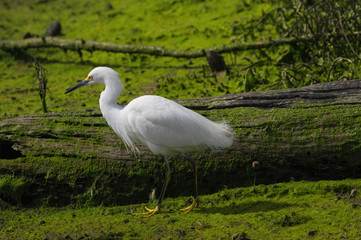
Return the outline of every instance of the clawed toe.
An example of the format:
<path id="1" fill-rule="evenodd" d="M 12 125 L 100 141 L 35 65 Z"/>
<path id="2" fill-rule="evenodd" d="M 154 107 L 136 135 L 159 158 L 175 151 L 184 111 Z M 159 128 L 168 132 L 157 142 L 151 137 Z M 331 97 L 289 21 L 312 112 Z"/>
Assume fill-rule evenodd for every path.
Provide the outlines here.
<path id="1" fill-rule="evenodd" d="M 149 217 L 150 217 L 154 215 L 159 212 L 159 207 L 158 205 L 153 209 L 151 209 L 147 207 L 144 208 L 148 211 L 147 212 L 141 213 L 132 213 L 133 216 L 141 215 L 146 218 Z"/>
<path id="2" fill-rule="evenodd" d="M 185 214 L 190 212 L 192 209 L 200 205 L 199 204 L 199 203 L 204 201 L 200 200 L 198 197 L 194 199 L 191 205 L 185 208 L 179 210 L 184 211 L 182 212 L 181 213 L 181 214 Z"/>

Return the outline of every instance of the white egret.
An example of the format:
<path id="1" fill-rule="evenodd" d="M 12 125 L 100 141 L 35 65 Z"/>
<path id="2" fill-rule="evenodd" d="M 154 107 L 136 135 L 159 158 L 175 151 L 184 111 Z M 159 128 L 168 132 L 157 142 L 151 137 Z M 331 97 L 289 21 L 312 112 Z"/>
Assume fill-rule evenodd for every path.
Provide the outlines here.
<path id="1" fill-rule="evenodd" d="M 84 85 L 105 84 L 105 90 L 101 93 L 99 101 L 100 108 L 103 116 L 114 131 L 133 152 L 138 152 L 136 144 L 141 144 L 145 145 L 155 154 L 160 154 L 164 156 L 165 166 L 165 178 L 158 202 L 154 209 L 145 208 L 148 212 L 140 214 L 149 217 L 160 211 L 160 206 L 170 179 L 170 171 L 167 156 L 177 153 L 181 153 L 191 164 L 193 168 L 195 181 L 195 186 L 194 201 L 189 207 L 182 209 L 183 213 L 187 213 L 199 204 L 197 181 L 197 166 L 195 161 L 185 155 L 185 152 L 208 149 L 218 149 L 230 147 L 233 141 L 233 134 L 231 129 L 226 123 L 216 123 L 191 110 L 188 109 L 175 102 L 159 96 L 149 95 L 139 97 L 131 101 L 127 106 L 123 107 L 116 103 L 124 87 L 120 80 L 118 73 L 112 69 L 107 67 L 97 67 L 92 70 L 85 79 L 74 86 L 67 89 L 66 94 Z"/>

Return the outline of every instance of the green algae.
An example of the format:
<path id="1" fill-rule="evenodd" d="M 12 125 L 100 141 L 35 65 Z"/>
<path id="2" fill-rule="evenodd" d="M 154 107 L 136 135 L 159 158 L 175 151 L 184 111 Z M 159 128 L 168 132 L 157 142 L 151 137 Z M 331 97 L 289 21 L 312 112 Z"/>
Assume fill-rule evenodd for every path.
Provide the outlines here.
<path id="1" fill-rule="evenodd" d="M 361 188 L 360 180 L 342 180 L 342 181 L 296 182 L 283 183 L 271 185 L 261 185 L 244 188 L 226 189 L 214 194 L 201 196 L 201 198 L 209 203 L 204 203 L 189 214 L 180 215 L 178 209 L 188 205 L 188 198 L 182 197 L 165 199 L 163 206 L 169 208 L 171 212 L 162 213 L 146 219 L 129 214 L 144 211 L 143 206 L 152 206 L 156 203 L 151 202 L 147 204 L 112 207 L 92 207 L 75 209 L 69 208 L 58 208 L 22 209 L 12 208 L 3 210 L 1 218 L 1 225 L 0 237 L 11 238 L 23 237 L 27 239 L 64 239 L 68 238 L 79 239 L 169 239 L 177 238 L 184 239 L 201 238 L 199 239 L 230 238 L 237 233 L 252 239 L 332 239 L 339 238 L 343 233 L 347 238 L 354 239 L 360 238 L 360 196 L 358 192 L 349 199 L 350 190 Z"/>
<path id="2" fill-rule="evenodd" d="M 212 96 L 248 91 L 304 86 L 319 82 L 338 80 L 341 75 L 348 79 L 358 77 L 357 61 L 339 61 L 341 58 L 319 59 L 320 63 L 311 63 L 299 56 L 308 51 L 306 46 L 280 46 L 264 50 L 253 50 L 222 55 L 231 69 L 230 75 L 210 77 L 211 72 L 205 58 L 191 60 L 113 53 L 83 51 L 81 55 L 76 52 L 68 51 L 64 52 L 58 49 L 30 49 L 24 53 L 16 50 L 10 52 L 0 51 L 1 60 L 0 65 L 2 90 L 0 96 L 2 117 L 41 113 L 41 105 L 38 98 L 36 81 L 32 64 L 32 55 L 36 56 L 42 66 L 48 70 L 48 89 L 47 102 L 49 111 L 92 109 L 98 108 L 97 96 L 103 87 L 97 86 L 87 89 L 81 89 L 76 93 L 64 95 L 64 90 L 80 79 L 84 79 L 89 71 L 96 66 L 106 65 L 115 69 L 121 74 L 126 89 L 119 103 L 124 104 L 138 96 L 146 94 L 156 94 L 172 99 L 177 99 Z M 241 2 L 237 0 L 227 1 L 149 1 L 112 3 L 113 8 L 106 10 L 105 3 L 100 1 L 74 2 L 69 0 L 49 1 L 32 0 L 19 2 L 3 1 L 0 10 L 0 35 L 2 39 L 21 39 L 27 31 L 41 36 L 50 22 L 56 20 L 62 23 L 62 38 L 92 40 L 129 44 L 159 46 L 177 49 L 203 49 L 237 41 L 254 42 L 276 38 L 281 34 L 272 21 L 267 18 L 281 10 L 286 25 L 291 26 L 294 20 L 292 11 L 287 8 L 289 2 L 267 1 Z M 340 64 L 347 64 L 343 68 Z"/>
<path id="3" fill-rule="evenodd" d="M 22 201 L 22 197 L 24 193 L 32 183 L 34 181 L 31 179 L 27 179 L 25 176 L 17 177 L 10 175 L 2 175 L 0 179 L 0 194 L 1 198 L 7 202 L 15 204 L 21 204 Z"/>
<path id="4" fill-rule="evenodd" d="M 250 8 L 240 16 L 232 8 L 238 1 L 227 2 L 220 12 L 219 4 L 200 2 L 182 2 L 175 1 L 171 3 L 163 2 L 131 2 L 113 3 L 113 10 L 104 11 L 102 2 L 95 1 L 86 3 L 67 1 L 61 3 L 31 1 L 17 5 L 10 2 L 4 2 L 1 12 L 3 25 L 0 29 L 0 34 L 3 39 L 21 39 L 26 32 L 30 32 L 41 35 L 55 15 L 62 24 L 63 37 L 70 39 L 76 38 L 134 44 L 143 44 L 183 49 L 212 47 L 229 41 L 230 19 L 246 16 L 254 9 Z M 189 98 L 199 96 L 211 96 L 239 90 L 239 79 L 234 79 L 228 83 L 229 78 L 220 79 L 223 85 L 213 87 L 214 80 L 204 77 L 210 73 L 208 68 L 205 72 L 202 66 L 207 65 L 206 59 L 196 59 L 191 61 L 178 59 L 149 57 L 144 55 L 133 55 L 93 52 L 83 52 L 81 59 L 77 53 L 60 51 L 55 49 L 37 50 L 32 49 L 26 54 L 38 56 L 39 61 L 48 71 L 48 85 L 49 91 L 47 99 L 49 111 L 60 111 L 68 109 L 93 109 L 98 107 L 96 98 L 99 94 L 101 87 L 97 87 L 66 96 L 63 94 L 66 88 L 74 84 L 77 79 L 82 79 L 94 67 L 100 65 L 108 65 L 122 74 L 126 89 L 126 94 L 121 101 L 125 103 L 140 95 L 147 94 L 158 94 L 172 99 L 179 98 Z M 0 99 L 2 103 L 0 111 L 9 116 L 41 112 L 39 104 L 31 60 L 19 53 L 18 58 L 11 54 L 0 51 L 2 58 L 0 65 L 1 71 L 5 73 L 2 78 L 3 89 Z M 255 12 L 261 13 L 257 8 L 268 10 L 272 5 L 259 2 L 261 5 L 255 5 Z M 87 29 L 83 26 L 93 26 Z M 193 37 L 188 37 L 191 31 Z M 198 19 L 199 14 L 204 16 Z"/>
<path id="5" fill-rule="evenodd" d="M 113 134 L 99 113 L 61 113 L 61 117 L 45 114 L 46 121 L 40 120 L 41 130 L 36 130 L 22 125 L 14 126 L 7 131 L 15 133 L 14 142 L 39 137 L 33 143 L 34 147 L 22 153 L 26 156 L 15 159 L 1 159 L 0 197 L 15 205 L 44 206 L 39 208 L 12 207 L 0 213 L 0 238 L 49 239 L 91 239 L 228 238 L 236 233 L 254 239 L 333 239 L 345 236 L 351 239 L 360 238 L 359 197 L 349 200 L 347 196 L 335 197 L 349 192 L 354 188 L 360 188 L 359 179 L 330 182 L 299 182 L 254 186 L 254 184 L 310 178 L 339 178 L 358 176 L 360 165 L 356 162 L 339 163 L 340 156 L 356 156 L 360 153 L 361 131 L 358 125 L 360 118 L 358 105 L 347 105 L 348 111 L 338 105 L 318 106 L 316 111 L 308 111 L 315 106 L 299 104 L 290 109 L 272 109 L 242 108 L 199 112 L 216 121 L 227 119 L 235 128 L 241 151 L 235 153 L 224 162 L 217 153 L 198 154 L 194 156 L 200 163 L 200 193 L 220 192 L 202 197 L 209 202 L 187 215 L 180 215 L 176 212 L 158 215 L 150 219 L 133 218 L 130 213 L 143 211 L 143 205 L 107 206 L 145 202 L 153 188 L 161 186 L 164 168 L 159 157 L 155 163 L 141 162 L 128 166 L 120 162 L 110 162 L 98 158 L 92 146 L 100 144 L 125 148 L 119 141 L 103 144 L 108 134 Z M 33 67 L 28 57 L 34 54 L 49 73 L 47 104 L 50 111 L 97 109 L 101 86 L 81 89 L 75 94 L 64 95 L 65 89 L 84 77 L 94 66 L 107 65 L 121 73 L 126 89 L 118 103 L 125 104 L 135 97 L 146 94 L 156 94 L 173 99 L 212 96 L 229 93 L 287 87 L 297 87 L 327 80 L 326 75 L 316 66 L 316 75 L 308 75 L 310 66 L 300 66 L 302 80 L 282 78 L 282 70 L 274 63 L 292 54 L 298 57 L 294 48 L 288 46 L 270 50 L 271 59 L 262 58 L 262 53 L 254 50 L 243 53 L 224 54 L 225 61 L 232 67 L 231 75 L 210 77 L 206 59 L 178 59 L 96 52 L 72 53 L 55 49 L 30 50 L 25 53 L 0 51 L 1 90 L 0 99 L 0 111 L 3 117 L 40 113 L 41 109 Z M 21 39 L 26 32 L 43 35 L 47 24 L 56 19 L 63 24 L 63 38 L 105 41 L 120 43 L 141 44 L 183 49 L 202 49 L 230 42 L 232 37 L 244 34 L 244 23 L 251 18 L 257 19 L 278 5 L 271 2 L 259 1 L 137 1 L 124 1 L 113 4 L 113 10 L 103 11 L 105 2 L 64 1 L 2 1 L 4 8 L 0 8 L 0 34 L 2 39 Z M 186 162 L 174 158 L 170 160 L 174 173 L 166 197 L 191 196 L 193 187 L 192 173 Z M 322 159 L 311 159 L 327 141 L 334 142 L 335 155 L 331 159 L 332 166 L 324 168 Z M 279 36 L 269 25 L 261 34 L 241 37 L 250 41 L 265 40 Z M 292 159 L 303 154 L 309 155 L 309 160 L 301 164 L 305 169 L 286 171 L 290 164 L 284 159 Z M 164 204 L 173 210 L 189 205 L 189 197 L 166 198 Z M 279 145 L 300 146 L 298 153 L 289 153 L 286 148 L 281 156 L 276 156 L 274 150 Z M 51 149 L 57 144 L 58 138 L 74 146 L 72 150 Z M 102 128 L 103 134 L 90 136 L 82 134 L 92 127 Z M 251 163 L 256 159 L 266 171 L 251 169 Z M 330 74 L 340 75 L 346 68 L 334 69 L 326 67 Z M 348 75 L 357 78 L 359 72 L 352 70 Z M 41 137 L 47 137 L 45 145 L 35 146 L 41 143 Z M 309 152 L 303 151 L 304 144 L 310 144 Z M 312 174 L 305 176 L 306 168 L 313 170 Z M 252 186 L 247 188 L 229 189 L 240 186 Z M 68 206 L 63 208 L 51 208 L 47 206 Z M 81 140 L 72 141 L 74 134 Z M 296 74 L 295 70 L 289 70 L 289 74 Z M 133 156 L 137 160 L 143 156 Z M 208 156 L 215 161 L 207 161 Z"/>

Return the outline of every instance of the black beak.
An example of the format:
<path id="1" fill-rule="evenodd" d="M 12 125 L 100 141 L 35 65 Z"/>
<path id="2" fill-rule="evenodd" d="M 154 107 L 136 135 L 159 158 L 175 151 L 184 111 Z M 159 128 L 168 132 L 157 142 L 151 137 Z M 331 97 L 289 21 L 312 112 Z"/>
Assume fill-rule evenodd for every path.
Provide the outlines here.
<path id="1" fill-rule="evenodd" d="M 74 86 L 67 89 L 65 93 L 66 94 L 74 90 L 83 86 L 87 85 L 88 81 L 89 80 L 83 80 Z"/>

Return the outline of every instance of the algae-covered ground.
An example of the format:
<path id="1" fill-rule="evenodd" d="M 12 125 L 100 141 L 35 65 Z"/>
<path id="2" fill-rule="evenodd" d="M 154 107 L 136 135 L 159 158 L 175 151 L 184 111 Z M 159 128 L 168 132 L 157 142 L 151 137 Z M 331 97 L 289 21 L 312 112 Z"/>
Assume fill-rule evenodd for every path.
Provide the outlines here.
<path id="1" fill-rule="evenodd" d="M 355 1 L 258 1 L 223 0 L 122 1 L 24 0 L 3 0 L 0 4 L 0 40 L 20 40 L 26 34 L 44 36 L 47 25 L 56 20 L 63 26 L 59 38 L 92 40 L 125 44 L 158 46 L 175 49 L 204 49 L 234 42 L 254 42 L 272 39 L 317 34 L 321 35 L 315 41 L 223 54 L 223 58 L 230 69 L 230 74 L 212 76 L 206 58 L 180 59 L 145 55 L 82 51 L 78 52 L 66 51 L 56 48 L 0 51 L 0 119 L 42 113 L 37 80 L 34 75 L 34 57 L 47 71 L 47 107 L 49 112 L 77 111 L 64 113 L 61 120 L 50 119 L 55 115 L 43 114 L 48 119 L 40 131 L 49 143 L 57 144 L 47 130 L 61 131 L 62 140 L 72 137 L 73 132 L 81 136 L 82 126 L 74 116 L 81 114 L 80 110 L 98 109 L 98 98 L 103 86 L 83 88 L 65 96 L 66 88 L 85 78 L 89 71 L 97 66 L 110 66 L 120 73 L 126 89 L 118 103 L 125 104 L 140 95 L 154 94 L 173 99 L 195 98 L 250 91 L 304 86 L 322 82 L 360 78 L 359 58 L 360 40 L 353 38 L 353 32 L 360 32 L 359 4 Z M 190 203 L 190 197 L 166 198 L 163 207 L 172 210 L 146 219 L 130 214 L 143 211 L 145 205 L 155 206 L 155 201 L 146 204 L 117 206 L 117 202 L 96 200 L 111 203 L 103 205 L 62 203 L 52 204 L 52 193 L 76 188 L 77 182 L 71 178 L 66 183 L 74 188 L 44 189 L 49 191 L 49 200 L 30 204 L 25 204 L 34 177 L 20 175 L 27 169 L 15 167 L 23 165 L 43 172 L 36 177 L 43 177 L 46 185 L 67 180 L 67 176 L 80 176 L 94 172 L 99 174 L 104 162 L 94 163 L 93 154 L 83 155 L 87 165 L 79 170 L 66 151 L 53 152 L 50 145 L 39 145 L 39 153 L 33 153 L 14 159 L 0 159 L 0 239 L 178 239 L 230 239 L 238 234 L 238 239 L 361 239 L 361 194 L 352 190 L 361 188 L 361 180 L 348 180 L 309 182 L 305 181 L 253 186 L 261 176 L 250 180 L 250 187 L 227 189 L 200 197 L 207 202 L 188 214 L 182 215 L 177 211 Z M 359 105 L 355 105 L 333 118 L 332 125 L 343 127 L 339 122 L 349 118 L 357 121 Z M 258 134 L 245 124 L 235 132 L 242 142 Z M 258 122 L 254 118 L 264 119 L 260 109 L 246 108 L 243 121 Z M 25 125 L 8 130 L 16 137 L 36 136 L 38 130 L 23 129 Z M 103 134 L 112 133 L 97 113 L 98 121 L 91 118 L 82 125 L 89 127 L 105 128 Z M 311 133 L 313 125 L 299 130 L 322 143 L 326 131 Z M 255 128 L 261 132 L 276 132 L 281 129 L 266 118 L 267 124 Z M 329 121 L 325 107 L 311 115 L 317 123 Z M 359 135 L 359 126 L 345 132 L 329 132 L 331 137 Z M 284 127 L 305 119 L 291 113 L 283 119 Z M 103 135 L 84 139 L 85 143 L 104 141 Z M 350 140 L 350 148 L 358 149 L 359 142 Z M 290 131 L 286 135 L 296 142 L 298 138 Z M 212 113 L 213 120 L 223 120 L 222 116 Z M 88 187 L 86 192 L 68 194 L 89 196 Z M 158 171 L 153 175 L 162 175 L 158 162 L 155 167 Z M 262 143 L 267 144 L 270 139 L 265 137 Z M 228 115 L 231 122 L 240 122 Z M 33 144 L 44 142 L 40 137 Z M 36 195 L 38 189 L 33 189 L 32 198 Z M 113 140 L 113 145 L 121 146 Z M 268 114 L 279 111 L 275 109 Z M 329 107 L 337 109 L 337 105 Z"/>
<path id="2" fill-rule="evenodd" d="M 121 74 L 126 89 L 119 103 L 126 103 L 138 96 L 146 94 L 156 94 L 172 99 L 202 97 L 247 91 L 303 86 L 320 82 L 353 79 L 358 79 L 361 75 L 357 65 L 359 57 L 355 56 L 360 48 L 350 35 L 347 40 L 337 38 L 317 39 L 307 44 L 303 43 L 271 47 L 271 48 L 223 54 L 226 64 L 231 68 L 230 75 L 209 78 L 211 71 L 205 58 L 189 59 L 176 59 L 168 57 L 156 57 L 145 55 L 81 51 L 81 55 L 72 51 L 63 51 L 57 48 L 43 49 L 30 49 L 25 52 L 0 50 L 0 62 L 1 82 L 0 107 L 1 117 L 7 117 L 42 112 L 39 96 L 37 80 L 34 75 L 33 58 L 36 57 L 43 68 L 47 69 L 48 89 L 46 100 L 48 111 L 91 109 L 98 108 L 97 97 L 102 87 L 96 86 L 82 89 L 75 93 L 64 95 L 64 90 L 86 76 L 96 66 L 105 65 L 113 68 Z M 272 38 L 295 37 L 322 32 L 319 26 L 327 26 L 325 36 L 332 36 L 328 33 L 342 32 L 338 27 L 338 22 L 326 24 L 323 21 L 336 21 L 333 15 L 341 14 L 344 21 L 342 26 L 349 31 L 360 31 L 358 21 L 353 15 L 359 11 L 359 5 L 348 4 L 348 1 L 329 1 L 312 7 L 312 1 L 215 1 L 192 0 L 180 1 L 114 1 L 108 6 L 106 1 L 81 1 L 63 0 L 51 1 L 43 0 L 17 1 L 5 0 L 0 2 L 0 40 L 21 40 L 26 33 L 43 37 L 48 25 L 53 21 L 59 21 L 62 25 L 60 38 L 92 40 L 116 43 L 166 47 L 174 49 L 204 49 L 230 43 L 267 41 Z M 354 44 L 350 48 L 347 42 Z"/>
<path id="3" fill-rule="evenodd" d="M 260 185 L 246 188 L 226 189 L 214 194 L 200 197 L 206 202 L 190 213 L 185 215 L 179 214 L 179 209 L 189 204 L 189 199 L 185 197 L 166 199 L 164 203 L 165 211 L 169 211 L 147 218 L 131 215 L 131 213 L 144 211 L 143 206 L 154 206 L 154 202 L 141 205 L 133 205 L 113 207 L 100 207 L 73 209 L 69 208 L 43 208 L 31 209 L 14 207 L 2 211 L 0 219 L 0 239 L 163 239 L 233 239 L 266 239 L 361 239 L 361 200 L 359 192 L 351 194 L 353 189 L 361 189 L 361 180 L 344 180 L 342 181 L 294 182 L 266 185 Z"/>
<path id="4" fill-rule="evenodd" d="M 43 35 L 48 24 L 56 20 L 62 24 L 62 34 L 60 38 L 93 40 L 118 43 L 157 46 L 178 49 L 203 49 L 231 42 L 233 21 L 239 21 L 262 15 L 262 11 L 269 11 L 273 4 L 260 2 L 250 6 L 248 2 L 227 1 L 223 3 L 215 1 L 208 2 L 198 1 L 113 1 L 113 9 L 106 10 L 106 1 L 74 1 L 70 0 L 48 1 L 2 1 L 0 9 L 0 38 L 4 40 L 22 39 L 26 32 L 39 35 Z M 144 55 L 132 55 L 83 51 L 81 58 L 77 52 L 64 52 L 58 49 L 30 49 L 27 53 L 31 59 L 34 55 L 47 71 L 48 83 L 47 103 L 49 111 L 74 110 L 98 107 L 97 97 L 102 87 L 96 86 L 91 89 L 84 89 L 75 94 L 64 95 L 65 89 L 80 79 L 84 79 L 93 67 L 106 65 L 113 68 L 120 73 L 126 88 L 125 95 L 119 102 L 124 103 L 140 95 L 155 94 L 174 99 L 217 95 L 242 91 L 244 87 L 242 77 L 226 76 L 217 80 L 206 77 L 210 72 L 206 59 L 186 59 L 160 58 Z M 10 116 L 41 112 L 42 110 L 37 89 L 37 80 L 34 76 L 32 60 L 20 53 L 5 52 L 0 50 L 1 59 L 0 63 L 1 79 L 0 111 L 3 116 Z M 230 66 L 232 55 L 228 54 L 225 57 Z M 241 69 L 233 74 L 240 74 Z"/>

